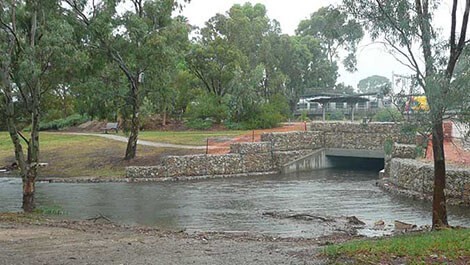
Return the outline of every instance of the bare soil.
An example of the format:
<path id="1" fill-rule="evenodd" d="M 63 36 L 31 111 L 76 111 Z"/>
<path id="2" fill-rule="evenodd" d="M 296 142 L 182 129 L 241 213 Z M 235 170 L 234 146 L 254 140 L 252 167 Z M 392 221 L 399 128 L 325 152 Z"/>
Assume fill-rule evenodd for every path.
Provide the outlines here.
<path id="1" fill-rule="evenodd" d="M 325 264 L 325 260 L 319 259 L 320 246 L 345 240 L 344 236 L 316 239 L 280 239 L 269 237 L 238 234 L 205 233 L 189 234 L 182 232 L 167 232 L 152 228 L 142 227 L 128 227 L 116 225 L 103 220 L 91 221 L 37 220 L 11 218 L 11 214 L 0 214 L 0 264 Z"/>

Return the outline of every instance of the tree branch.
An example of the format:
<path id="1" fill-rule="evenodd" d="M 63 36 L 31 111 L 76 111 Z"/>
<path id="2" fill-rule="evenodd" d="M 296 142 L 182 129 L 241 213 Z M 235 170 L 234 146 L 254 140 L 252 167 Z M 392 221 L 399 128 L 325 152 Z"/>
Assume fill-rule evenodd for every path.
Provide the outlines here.
<path id="1" fill-rule="evenodd" d="M 408 34 L 404 34 L 406 33 L 399 27 L 394 19 L 390 17 L 390 16 L 384 9 L 380 1 L 381 0 L 375 0 L 380 10 L 387 18 L 392 25 L 392 26 L 401 36 L 405 43 L 406 48 L 410 59 L 411 59 L 412 63 L 412 65 L 417 68 L 413 70 L 415 70 L 418 75 L 422 76 L 422 73 L 420 69 L 414 54 L 412 50 L 412 45 L 408 40 Z M 400 53 L 404 54 L 404 52 L 399 49 L 399 48 L 395 46 L 394 49 Z"/>
<path id="2" fill-rule="evenodd" d="M 451 15 L 451 23 L 450 42 L 450 51 L 451 57 L 454 52 L 456 44 L 455 42 L 456 34 L 456 18 L 457 10 L 458 0 L 453 0 L 453 5 Z"/>
<path id="3" fill-rule="evenodd" d="M 451 79 L 457 62 L 457 61 L 461 54 L 468 40 L 466 40 L 466 35 L 469 17 L 470 9 L 470 0 L 466 0 L 465 10 L 462 22 L 460 35 L 459 39 L 458 44 L 455 43 L 456 25 L 456 18 L 457 0 L 454 0 L 454 5 L 452 11 L 452 27 L 450 41 L 450 47 L 451 45 L 449 60 L 446 71 L 447 78 Z"/>

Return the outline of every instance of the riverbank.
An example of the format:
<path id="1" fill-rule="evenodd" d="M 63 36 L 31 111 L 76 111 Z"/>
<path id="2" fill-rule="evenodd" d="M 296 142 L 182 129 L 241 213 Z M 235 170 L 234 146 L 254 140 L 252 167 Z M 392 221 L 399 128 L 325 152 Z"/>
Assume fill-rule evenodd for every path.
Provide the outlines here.
<path id="1" fill-rule="evenodd" d="M 326 264 L 466 264 L 470 261 L 470 229 L 453 229 L 435 232 L 416 232 L 389 237 L 360 239 L 356 236 L 341 234 L 317 238 L 279 238 L 247 233 L 227 233 L 209 232 L 188 233 L 184 231 L 166 231 L 144 226 L 125 226 L 114 224 L 102 216 L 81 221 L 62 220 L 37 214 L 22 214 L 0 213 L 0 264 L 309 264 L 313 265 Z"/>
<path id="2" fill-rule="evenodd" d="M 303 122 L 293 124 L 287 124 L 277 128 L 249 131 L 218 130 L 214 131 L 147 131 L 141 133 L 136 158 L 130 161 L 123 160 L 126 144 L 126 138 L 121 135 L 108 134 L 107 135 L 92 131 L 68 132 L 40 132 L 41 146 L 41 162 L 48 166 L 39 168 L 39 179 L 53 179 L 59 181 L 63 179 L 76 179 L 76 182 L 119 182 L 124 181 L 126 167 L 133 166 L 152 166 L 158 164 L 162 157 L 173 155 L 178 156 L 196 154 L 202 154 L 227 153 L 232 142 L 244 142 L 259 141 L 260 135 L 265 132 L 275 132 L 303 130 Z M 0 132 L 0 176 L 6 176 L 11 177 L 15 172 L 6 173 L 1 171 L 2 168 L 10 170 L 11 166 L 15 161 L 13 146 L 7 132 Z M 206 143 L 210 144 L 206 151 Z"/>
<path id="3" fill-rule="evenodd" d="M 48 219 L 42 216 L 17 214 L 0 214 L 0 264 L 7 264 L 184 264 L 325 264 L 325 259 L 317 256 L 322 245 L 343 242 L 351 237 L 331 236 L 327 238 L 311 239 L 286 239 L 237 233 L 199 233 L 189 234 L 183 231 L 162 231 L 157 229 L 145 227 L 130 227 L 113 224 L 102 218 L 84 221 L 72 221 Z"/>

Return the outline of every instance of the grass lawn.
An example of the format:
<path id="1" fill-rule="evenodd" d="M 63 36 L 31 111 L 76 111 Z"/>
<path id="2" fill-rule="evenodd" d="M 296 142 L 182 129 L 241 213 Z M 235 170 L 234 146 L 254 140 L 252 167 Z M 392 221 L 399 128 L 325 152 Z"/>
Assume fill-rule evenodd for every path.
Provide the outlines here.
<path id="1" fill-rule="evenodd" d="M 447 230 L 409 235 L 398 236 L 374 240 L 370 240 L 354 241 L 339 245 L 330 246 L 325 249 L 325 253 L 330 259 L 332 264 L 463 264 L 470 264 L 470 229 L 450 229 Z"/>
<path id="2" fill-rule="evenodd" d="M 39 170 L 39 177 L 83 177 L 87 176 L 100 177 L 124 177 L 125 173 L 125 167 L 135 165 L 153 165 L 157 163 L 162 155 L 174 154 L 175 155 L 181 155 L 203 151 L 184 150 L 180 150 L 161 148 L 138 146 L 137 154 L 137 158 L 131 161 L 123 161 L 126 145 L 126 143 L 115 141 L 93 136 L 86 136 L 68 135 L 56 133 L 40 132 L 40 162 L 48 163 L 48 166 Z M 6 132 L 0 132 L 0 167 L 8 165 L 15 161 L 13 148 L 9 137 Z"/>
<path id="3" fill-rule="evenodd" d="M 246 134 L 251 132 L 250 131 L 234 130 L 228 130 L 226 131 L 176 131 L 178 132 L 170 131 L 144 131 L 139 133 L 139 139 L 143 140 L 175 144 L 189 145 L 202 146 L 206 144 L 206 138 L 232 138 Z"/>

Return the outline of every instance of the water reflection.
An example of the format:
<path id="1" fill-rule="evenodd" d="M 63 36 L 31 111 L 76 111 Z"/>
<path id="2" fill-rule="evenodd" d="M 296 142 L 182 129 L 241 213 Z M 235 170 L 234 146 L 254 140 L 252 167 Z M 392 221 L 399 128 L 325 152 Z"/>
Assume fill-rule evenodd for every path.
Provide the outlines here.
<path id="1" fill-rule="evenodd" d="M 109 183 L 87 184 L 38 184 L 37 202 L 41 205 L 61 205 L 71 218 L 87 218 L 102 214 L 118 222 L 128 224 L 139 224 L 156 226 L 166 229 L 186 229 L 190 231 L 247 231 L 284 236 L 316 236 L 326 233 L 316 223 L 302 222 L 291 220 L 263 217 L 261 213 L 270 211 L 299 213 L 307 213 L 322 216 L 356 216 L 371 226 L 376 220 L 383 220 L 387 223 L 399 220 L 420 225 L 429 224 L 431 219 L 431 204 L 395 197 L 381 191 L 376 185 L 377 173 L 340 170 L 325 170 L 307 173 L 246 178 L 218 179 L 200 181 L 167 183 Z M 21 201 L 21 186 L 19 181 L 0 179 L 0 211 L 17 211 Z M 459 208 L 449 207 L 449 220 L 454 225 L 470 225 L 470 211 Z"/>

